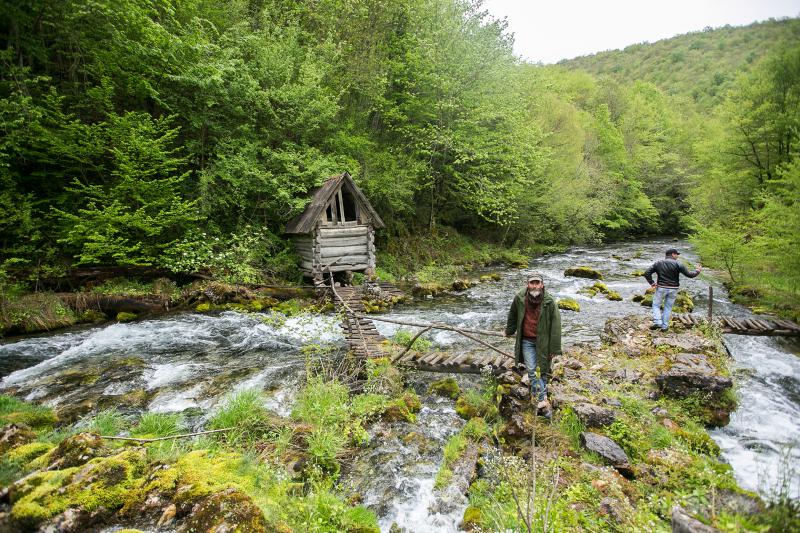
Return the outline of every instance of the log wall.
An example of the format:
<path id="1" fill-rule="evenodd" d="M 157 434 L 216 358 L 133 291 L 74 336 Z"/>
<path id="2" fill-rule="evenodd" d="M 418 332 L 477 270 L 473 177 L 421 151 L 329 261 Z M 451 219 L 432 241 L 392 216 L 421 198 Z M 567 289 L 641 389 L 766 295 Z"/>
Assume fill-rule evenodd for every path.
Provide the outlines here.
<path id="1" fill-rule="evenodd" d="M 296 250 L 301 259 L 300 266 L 303 273 L 313 277 L 321 276 L 322 272 L 326 265 L 333 263 L 330 268 L 332 272 L 348 271 L 363 271 L 374 272 L 375 260 L 374 231 L 369 225 L 345 227 L 317 227 L 315 232 L 311 235 L 299 235 L 292 238 Z"/>

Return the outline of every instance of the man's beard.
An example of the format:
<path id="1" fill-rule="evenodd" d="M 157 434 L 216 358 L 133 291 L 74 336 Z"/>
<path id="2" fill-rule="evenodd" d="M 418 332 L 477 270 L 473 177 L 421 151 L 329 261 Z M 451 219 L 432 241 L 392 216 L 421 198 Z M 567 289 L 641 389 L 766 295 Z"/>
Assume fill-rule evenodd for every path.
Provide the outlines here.
<path id="1" fill-rule="evenodd" d="M 528 289 L 528 298 L 531 303 L 538 303 L 542 301 L 543 293 L 543 288 L 541 289 Z"/>

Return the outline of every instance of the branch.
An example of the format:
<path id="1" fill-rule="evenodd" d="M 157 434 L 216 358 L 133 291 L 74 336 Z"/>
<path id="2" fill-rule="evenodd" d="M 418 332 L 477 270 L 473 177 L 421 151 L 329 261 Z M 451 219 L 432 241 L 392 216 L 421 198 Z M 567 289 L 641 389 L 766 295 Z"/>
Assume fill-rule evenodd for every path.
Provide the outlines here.
<path id="1" fill-rule="evenodd" d="M 174 439 L 191 437 L 196 436 L 216 433 L 229 431 L 238 428 L 234 427 L 210 430 L 178 435 L 154 438 L 139 438 L 131 437 L 109 436 L 100 436 L 101 439 L 146 442 L 153 442 Z"/>

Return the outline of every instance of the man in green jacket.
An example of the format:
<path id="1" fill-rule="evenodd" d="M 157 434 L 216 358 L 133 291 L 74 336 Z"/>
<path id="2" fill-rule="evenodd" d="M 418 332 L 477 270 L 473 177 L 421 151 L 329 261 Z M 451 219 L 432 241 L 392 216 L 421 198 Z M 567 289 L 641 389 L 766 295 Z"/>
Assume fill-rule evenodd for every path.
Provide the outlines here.
<path id="1" fill-rule="evenodd" d="M 509 310 L 505 332 L 507 338 L 516 334 L 515 354 L 516 364 L 524 361 L 529 375 L 532 392 L 538 399 L 537 409 L 548 417 L 551 413 L 550 405 L 547 399 L 547 385 L 551 370 L 551 360 L 553 355 L 561 353 L 561 321 L 560 312 L 553 298 L 545 291 L 544 278 L 540 273 L 534 273 L 528 277 L 527 286 L 516 294 Z M 538 377 L 536 371 L 538 367 L 539 373 Z"/>

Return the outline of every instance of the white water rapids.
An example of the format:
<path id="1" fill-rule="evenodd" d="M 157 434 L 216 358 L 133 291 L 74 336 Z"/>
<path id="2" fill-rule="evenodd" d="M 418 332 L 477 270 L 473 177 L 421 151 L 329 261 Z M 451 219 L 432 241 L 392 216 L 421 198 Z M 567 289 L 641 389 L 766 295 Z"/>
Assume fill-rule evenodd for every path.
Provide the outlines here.
<path id="1" fill-rule="evenodd" d="M 227 312 L 217 315 L 189 314 L 7 341 L 0 346 L 0 392 L 13 392 L 27 399 L 58 406 L 77 404 L 89 398 L 110 400 L 141 389 L 148 395 L 145 409 L 158 412 L 183 412 L 198 425 L 224 396 L 234 390 L 256 388 L 265 391 L 268 408 L 287 416 L 305 370 L 302 346 L 323 341 L 340 347 L 343 341 L 336 316 L 301 316 L 284 320 L 261 320 L 262 316 Z M 629 299 L 647 287 L 642 278 L 630 276 L 663 256 L 664 249 L 675 246 L 684 251 L 682 259 L 698 261 L 686 244 L 664 241 L 575 249 L 537 259 L 525 270 L 503 270 L 501 282 L 480 284 L 462 293 L 401 305 L 387 315 L 393 318 L 443 322 L 464 327 L 502 330 L 512 296 L 532 270 L 544 273 L 547 287 L 557 298 L 574 297 L 581 305 L 581 313 L 562 312 L 565 343 L 596 342 L 607 318 L 650 312 Z M 728 426 L 711 432 L 742 486 L 768 497 L 781 485 L 790 487 L 790 496 L 800 497 L 800 474 L 791 467 L 800 463 L 800 346 L 796 340 L 726 335 L 724 339 L 733 357 L 731 363 L 740 405 Z M 374 444 L 341 480 L 364 496 L 364 503 L 377 511 L 382 529 L 388 531 L 393 522 L 409 531 L 456 531 L 467 501 L 437 503 L 433 483 L 447 438 L 464 424 L 453 411 L 453 402 L 425 394 L 429 383 L 446 376 L 440 374 L 412 373 L 408 380 L 421 396 L 424 405 L 416 423 L 377 424 L 372 430 Z M 681 282 L 698 304 L 694 312 L 704 314 L 708 284 L 715 286 L 715 313 L 736 316 L 750 316 L 750 311 L 729 302 L 717 280 L 704 273 L 701 277 Z M 586 265 L 604 272 L 604 283 L 624 297 L 623 302 L 611 302 L 600 296 L 592 298 L 577 292 L 592 281 L 562 276 L 566 267 Z M 426 335 L 434 344 L 456 350 L 474 350 L 476 346 L 454 332 L 439 331 Z M 71 372 L 100 373 L 96 381 L 84 379 L 79 386 L 70 386 Z M 399 326 L 377 322 L 378 329 L 384 336 L 392 336 Z M 465 387 L 478 387 L 479 377 L 461 376 L 458 381 Z M 407 439 L 411 432 L 419 435 L 419 439 Z"/>

